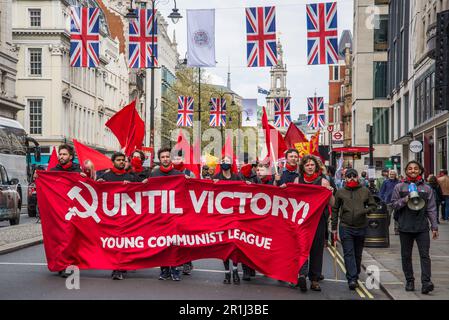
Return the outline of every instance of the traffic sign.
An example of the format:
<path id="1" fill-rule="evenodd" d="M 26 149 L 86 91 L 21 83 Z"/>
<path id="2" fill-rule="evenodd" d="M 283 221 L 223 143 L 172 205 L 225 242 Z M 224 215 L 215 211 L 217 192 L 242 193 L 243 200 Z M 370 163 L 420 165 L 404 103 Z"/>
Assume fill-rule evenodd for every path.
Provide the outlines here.
<path id="1" fill-rule="evenodd" d="M 334 130 L 334 125 L 328 125 L 327 128 L 328 132 L 332 133 Z"/>

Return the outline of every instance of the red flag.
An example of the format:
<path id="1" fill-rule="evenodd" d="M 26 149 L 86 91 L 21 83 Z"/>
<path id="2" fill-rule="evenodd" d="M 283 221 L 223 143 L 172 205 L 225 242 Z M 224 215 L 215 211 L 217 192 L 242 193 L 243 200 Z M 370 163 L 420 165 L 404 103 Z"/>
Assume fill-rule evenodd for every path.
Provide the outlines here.
<path id="1" fill-rule="evenodd" d="M 73 140 L 74 146 L 76 150 L 77 156 L 79 160 L 80 166 L 83 167 L 85 160 L 89 160 L 93 162 L 95 171 L 103 170 L 112 168 L 113 165 L 111 159 L 106 156 L 98 151 L 91 148 L 81 143 L 74 139 Z"/>
<path id="2" fill-rule="evenodd" d="M 135 107 L 136 102 L 135 100 L 126 106 L 107 121 L 106 126 L 112 131 L 119 141 L 122 149 L 128 157 L 134 150 L 142 148 L 145 131 L 145 124 L 139 115 Z"/>
<path id="3" fill-rule="evenodd" d="M 265 107 L 263 107 L 262 126 L 264 130 L 267 148 L 268 152 L 268 156 L 272 158 L 274 162 L 285 157 L 285 153 L 288 149 L 288 148 L 280 132 L 276 130 L 273 126 L 268 123 L 268 116 L 267 118 Z M 272 155 L 272 150 L 276 154 Z"/>
<path id="4" fill-rule="evenodd" d="M 310 154 L 314 155 L 318 157 L 323 161 L 323 160 L 319 152 L 319 142 L 320 130 L 318 130 L 318 132 L 311 138 L 310 143 Z"/>
<path id="5" fill-rule="evenodd" d="M 49 159 L 48 165 L 46 170 L 49 171 L 53 168 L 57 166 L 58 162 L 59 163 L 57 154 L 56 149 L 58 148 L 54 147 L 53 146 L 53 150 L 51 155 Z"/>
<path id="6" fill-rule="evenodd" d="M 196 178 L 199 178 L 200 176 L 201 169 L 199 164 L 195 161 L 194 152 L 193 148 L 192 147 L 185 137 L 182 130 L 180 130 L 179 133 L 177 143 L 175 147 L 175 149 L 182 150 L 184 155 L 184 164 L 187 169 L 194 173 Z"/>
<path id="7" fill-rule="evenodd" d="M 309 142 L 307 138 L 303 132 L 292 122 L 289 127 L 284 139 L 286 144 L 288 148 L 292 148 L 292 149 L 296 148 L 295 144 L 300 143 L 307 143 Z"/>

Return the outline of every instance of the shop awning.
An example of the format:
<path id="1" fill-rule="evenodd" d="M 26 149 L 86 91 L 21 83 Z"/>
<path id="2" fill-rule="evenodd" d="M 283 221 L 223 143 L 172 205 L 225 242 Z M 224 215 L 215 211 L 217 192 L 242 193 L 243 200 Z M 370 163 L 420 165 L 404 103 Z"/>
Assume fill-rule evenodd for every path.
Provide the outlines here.
<path id="1" fill-rule="evenodd" d="M 338 153 L 350 154 L 359 153 L 364 154 L 368 154 L 370 151 L 369 147 L 345 147 L 341 148 L 333 148 L 332 151 Z M 372 148 L 372 152 L 373 151 L 376 149 Z"/>

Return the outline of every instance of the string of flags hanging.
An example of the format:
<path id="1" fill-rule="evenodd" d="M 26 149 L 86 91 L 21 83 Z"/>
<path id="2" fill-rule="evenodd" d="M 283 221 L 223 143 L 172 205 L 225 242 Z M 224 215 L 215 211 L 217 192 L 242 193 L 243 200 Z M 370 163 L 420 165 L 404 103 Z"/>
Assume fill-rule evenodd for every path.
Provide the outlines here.
<path id="1" fill-rule="evenodd" d="M 322 3 L 306 4 L 307 48 L 307 65 L 338 64 L 338 35 L 337 2 Z M 245 8 L 245 14 L 247 49 L 247 68 L 270 67 L 278 64 L 276 34 L 276 7 L 272 6 Z M 98 68 L 99 62 L 100 38 L 99 34 L 100 14 L 99 8 L 79 7 L 70 7 L 71 22 L 70 27 L 70 63 L 71 67 L 90 68 Z M 158 66 L 158 34 L 156 10 L 140 9 L 135 9 L 136 18 L 129 21 L 128 47 L 128 68 L 150 68 Z M 193 67 L 215 67 L 215 9 L 205 10 L 187 10 L 188 40 L 187 58 L 188 66 Z M 308 98 L 308 126 L 316 129 L 325 128 L 324 98 Z M 290 98 L 274 98 L 275 127 L 287 127 L 291 124 L 290 105 Z M 193 105 L 194 99 L 190 97 L 178 97 L 178 117 L 177 126 L 182 127 L 193 127 Z M 210 127 L 226 126 L 226 100 L 212 98 L 211 102 L 210 117 Z M 268 95 L 269 91 L 259 87 L 257 92 Z"/>

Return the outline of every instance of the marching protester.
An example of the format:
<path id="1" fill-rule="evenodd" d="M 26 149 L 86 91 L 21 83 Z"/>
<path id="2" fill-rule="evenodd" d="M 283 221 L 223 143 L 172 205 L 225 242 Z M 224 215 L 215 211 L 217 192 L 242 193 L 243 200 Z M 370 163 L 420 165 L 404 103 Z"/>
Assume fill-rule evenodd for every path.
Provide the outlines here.
<path id="1" fill-rule="evenodd" d="M 240 172 L 239 175 L 240 179 L 244 181 L 248 181 L 252 183 L 256 183 L 257 181 L 257 172 L 253 169 L 257 168 L 257 164 L 255 163 L 249 164 L 242 164 L 244 165 L 240 168 Z"/>
<path id="2" fill-rule="evenodd" d="M 50 171 L 71 172 L 75 172 L 82 173 L 82 171 L 78 163 L 73 163 L 74 155 L 74 150 L 72 146 L 65 144 L 63 144 L 58 147 L 58 163 L 55 167 L 50 169 Z"/>
<path id="3" fill-rule="evenodd" d="M 125 163 L 126 157 L 123 153 L 119 152 L 115 152 L 111 158 L 113 164 L 112 168 L 96 179 L 99 182 L 122 182 L 125 184 L 136 181 L 135 176 L 125 170 Z M 127 272 L 123 270 L 113 270 L 111 276 L 113 280 L 123 280 Z"/>
<path id="4" fill-rule="evenodd" d="M 259 162 L 257 166 L 257 176 L 256 183 L 264 185 L 272 185 L 274 184 L 273 175 L 271 169 L 270 160 L 271 159 L 267 158 L 266 159 Z"/>
<path id="5" fill-rule="evenodd" d="M 282 187 L 285 187 L 287 183 L 294 183 L 295 179 L 299 177 L 298 168 L 299 156 L 299 152 L 295 149 L 290 149 L 286 151 L 286 159 L 287 161 L 285 170 L 283 171 L 281 175 L 280 174 L 276 174 L 275 176 L 275 180 L 274 185 Z"/>
<path id="6" fill-rule="evenodd" d="M 391 199 L 395 186 L 400 182 L 397 178 L 397 172 L 394 170 L 390 170 L 388 179 L 383 182 L 379 195 L 380 198 L 387 206 L 388 213 L 391 218 L 393 211 L 391 203 Z M 394 220 L 394 231 L 396 235 L 399 235 L 398 227 L 397 222 L 398 221 Z"/>
<path id="7" fill-rule="evenodd" d="M 221 169 L 220 173 L 219 173 L 213 177 L 213 182 L 224 181 L 241 181 L 239 176 L 231 172 L 232 164 L 232 159 L 227 156 L 223 157 L 220 165 Z M 231 282 L 230 259 L 226 259 L 228 260 L 223 261 L 225 269 L 225 278 L 223 281 L 224 284 L 230 284 Z M 240 278 L 238 272 L 238 263 L 233 261 L 232 273 L 233 283 L 236 284 L 240 284 Z"/>
<path id="8" fill-rule="evenodd" d="M 442 220 L 445 221 L 449 221 L 449 181 L 448 170 L 443 168 L 440 172 L 440 177 L 438 178 L 438 182 L 441 188 L 443 196 L 444 205 L 442 209 Z"/>
<path id="9" fill-rule="evenodd" d="M 209 167 L 206 165 L 205 164 L 202 168 L 201 174 L 201 178 L 204 179 L 210 178 L 208 171 L 209 171 Z"/>
<path id="10" fill-rule="evenodd" d="M 82 172 L 89 178 L 93 180 L 96 180 L 96 174 L 95 167 L 92 161 L 90 160 L 85 160 L 83 164 L 83 167 Z"/>
<path id="11" fill-rule="evenodd" d="M 437 177 L 433 175 L 429 175 L 428 179 L 428 183 L 431 188 L 433 189 L 435 197 L 436 205 L 437 219 L 437 223 L 440 224 L 439 218 L 440 214 L 440 207 L 443 200 L 443 196 L 441 188 L 439 184 L 438 183 Z"/>
<path id="12" fill-rule="evenodd" d="M 83 173 L 78 163 L 73 163 L 74 155 L 74 151 L 73 147 L 67 144 L 63 144 L 58 147 L 58 164 L 54 167 L 50 169 L 50 171 L 65 172 L 73 172 L 80 173 L 84 178 L 88 176 L 84 173 Z M 62 277 L 66 278 L 72 274 L 66 270 L 62 270 L 57 273 Z M 37 172 L 36 175 L 37 178 Z"/>
<path id="13" fill-rule="evenodd" d="M 183 154 L 182 150 L 175 150 L 174 153 L 172 162 L 175 169 L 180 172 L 186 176 L 186 178 L 195 178 L 195 174 L 191 171 L 185 167 L 184 161 Z M 184 275 L 190 275 L 193 269 L 193 264 L 190 260 L 189 262 L 183 264 L 182 269 L 183 276 Z"/>
<path id="14" fill-rule="evenodd" d="M 361 263 L 367 226 L 367 215 L 375 210 L 377 206 L 372 195 L 366 187 L 360 185 L 358 178 L 358 172 L 354 169 L 348 169 L 345 174 L 345 187 L 337 191 L 335 195 L 335 202 L 332 208 L 332 233 L 335 242 L 337 239 L 337 228 L 339 224 L 339 235 L 343 247 L 345 266 L 347 271 L 346 275 L 348 282 L 349 289 L 354 290 L 359 286 L 357 282 L 361 271 Z"/>
<path id="15" fill-rule="evenodd" d="M 392 206 L 395 211 L 394 218 L 398 221 L 398 225 L 401 248 L 402 266 L 406 281 L 405 291 L 411 291 L 415 290 L 412 260 L 412 252 L 414 243 L 416 240 L 419 252 L 421 264 L 421 271 L 422 293 L 427 294 L 435 289 L 431 279 L 431 261 L 429 253 L 430 248 L 429 221 L 434 241 L 438 236 L 438 228 L 436 216 L 436 206 L 434 193 L 430 186 L 426 185 L 423 180 L 424 169 L 419 162 L 412 160 L 406 165 L 405 170 L 406 179 L 395 186 L 392 197 Z M 409 200 L 412 201 L 410 192 L 415 190 L 419 193 L 419 200 L 424 201 L 424 205 L 418 210 L 409 205 Z M 413 183 L 416 187 L 414 189 Z"/>
<path id="16" fill-rule="evenodd" d="M 135 180 L 138 182 L 147 182 L 149 177 L 151 173 L 149 169 L 142 166 L 145 161 L 145 154 L 140 150 L 135 150 L 131 155 L 129 159 L 130 159 L 129 163 L 131 165 L 129 169 L 129 172 L 135 176 Z"/>
<path id="17" fill-rule="evenodd" d="M 158 158 L 160 162 L 160 167 L 153 169 L 150 177 L 166 177 L 171 176 L 182 175 L 183 173 L 175 169 L 174 165 L 171 159 L 171 148 L 161 148 L 158 152 Z M 161 266 L 161 272 L 158 280 L 167 280 L 171 277 L 173 281 L 179 281 L 181 280 L 180 276 L 180 272 L 176 266 Z"/>
<path id="18" fill-rule="evenodd" d="M 311 247 L 308 261 L 305 262 L 300 271 L 297 284 L 302 292 L 307 291 L 306 274 L 311 282 L 310 289 L 314 291 L 321 291 L 321 288 L 318 281 L 319 281 L 322 274 L 323 257 L 325 242 L 325 234 L 327 227 L 328 207 L 326 206 L 321 216 Z M 333 192 L 335 190 L 331 186 L 328 180 L 323 177 L 321 166 L 321 162 L 314 155 L 306 155 L 301 160 L 299 166 L 300 176 L 293 182 L 301 184 L 311 184 L 325 187 Z M 329 205 L 334 205 L 334 197 L 332 196 L 329 201 Z"/>

